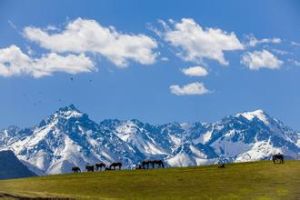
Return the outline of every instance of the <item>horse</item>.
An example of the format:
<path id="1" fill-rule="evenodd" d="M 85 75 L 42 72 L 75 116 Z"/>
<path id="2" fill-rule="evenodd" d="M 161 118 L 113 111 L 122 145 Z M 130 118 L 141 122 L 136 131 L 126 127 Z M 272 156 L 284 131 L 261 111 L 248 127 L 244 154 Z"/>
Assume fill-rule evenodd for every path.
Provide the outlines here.
<path id="1" fill-rule="evenodd" d="M 217 167 L 220 168 L 225 168 L 225 164 L 228 164 L 229 162 L 229 158 L 225 158 L 224 156 L 220 156 L 217 163 Z"/>
<path id="2" fill-rule="evenodd" d="M 85 167 L 88 172 L 94 172 L 94 166 L 92 165 L 86 165 L 86 167 Z"/>
<path id="3" fill-rule="evenodd" d="M 116 162 L 112 163 L 109 167 L 112 171 L 112 169 L 115 170 L 116 168 L 116 167 L 120 170 L 121 170 L 122 164 L 121 162 Z"/>
<path id="4" fill-rule="evenodd" d="M 151 162 L 153 162 L 155 166 L 155 164 L 158 165 L 158 168 L 164 168 L 164 164 L 162 160 L 154 160 Z"/>
<path id="5" fill-rule="evenodd" d="M 219 161 L 217 165 L 219 169 L 220 168 L 225 168 L 225 163 L 223 161 Z"/>
<path id="6" fill-rule="evenodd" d="M 81 172 L 81 169 L 79 167 L 75 166 L 76 167 L 72 167 L 72 171 L 75 173 Z"/>
<path id="7" fill-rule="evenodd" d="M 284 162 L 284 156 L 282 154 L 278 153 L 279 154 L 276 154 L 272 156 L 272 160 L 274 164 L 278 163 L 279 164 L 283 164 Z"/>
<path id="8" fill-rule="evenodd" d="M 144 160 L 143 162 L 142 160 L 141 167 L 143 169 L 148 169 L 150 168 L 150 164 L 152 169 L 153 169 L 157 166 L 159 168 L 164 168 L 164 164 L 162 160 Z"/>
<path id="9" fill-rule="evenodd" d="M 138 164 L 135 169 L 138 170 L 144 169 L 142 165 L 140 164 Z"/>
<path id="10" fill-rule="evenodd" d="M 151 161 L 149 160 L 144 160 L 144 162 L 143 160 L 141 164 L 143 169 L 149 169 L 149 165 Z"/>
<path id="11" fill-rule="evenodd" d="M 99 171 L 99 168 L 101 172 L 103 167 L 105 169 L 106 168 L 106 164 L 101 162 L 102 163 L 96 163 L 95 166 L 97 171 Z"/>

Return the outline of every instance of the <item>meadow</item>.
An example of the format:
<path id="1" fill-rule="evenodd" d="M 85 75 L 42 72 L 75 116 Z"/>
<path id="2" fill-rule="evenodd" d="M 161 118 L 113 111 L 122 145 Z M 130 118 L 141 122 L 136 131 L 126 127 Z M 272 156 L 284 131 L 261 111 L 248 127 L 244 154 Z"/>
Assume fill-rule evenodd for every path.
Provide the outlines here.
<path id="1" fill-rule="evenodd" d="M 4 180 L 0 181 L 0 198 L 10 199 L 39 198 L 52 197 L 52 199 L 66 198 L 73 199 L 92 199 L 115 200 L 127 199 L 130 200 L 138 199 L 153 200 L 184 199 L 191 200 L 193 199 L 214 200 L 295 200 L 300 199 L 300 161 L 288 161 L 283 164 L 274 164 L 270 161 L 261 161 L 259 162 L 228 164 L 223 170 L 214 165 L 209 166 L 147 170 L 130 170 L 95 172 L 87 172 L 75 174 L 53 175 L 40 177 L 20 179 Z"/>

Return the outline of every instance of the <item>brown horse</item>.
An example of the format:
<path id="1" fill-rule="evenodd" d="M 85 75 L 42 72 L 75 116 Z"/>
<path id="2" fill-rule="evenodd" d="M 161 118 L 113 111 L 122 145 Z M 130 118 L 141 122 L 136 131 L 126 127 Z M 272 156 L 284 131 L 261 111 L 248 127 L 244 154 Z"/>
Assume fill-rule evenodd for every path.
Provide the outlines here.
<path id="1" fill-rule="evenodd" d="M 97 172 L 98 170 L 99 172 L 99 168 L 101 172 L 103 167 L 105 169 L 106 168 L 106 164 L 101 162 L 102 163 L 97 163 L 95 164 Z"/>
<path id="2" fill-rule="evenodd" d="M 79 167 L 75 166 L 76 167 L 72 167 L 72 171 L 75 173 L 81 172 L 81 169 Z"/>
<path id="3" fill-rule="evenodd" d="M 94 166 L 92 165 L 86 165 L 86 167 L 85 167 L 87 172 L 94 172 Z"/>
<path id="4" fill-rule="evenodd" d="M 272 156 L 272 160 L 274 164 L 278 163 L 279 164 L 283 164 L 284 162 L 284 156 L 282 154 L 278 153 L 279 154 L 276 154 Z"/>
<path id="5" fill-rule="evenodd" d="M 122 164 L 121 162 L 115 162 L 113 163 L 109 166 L 110 171 L 111 170 L 116 170 L 117 167 L 120 171 L 121 170 Z"/>

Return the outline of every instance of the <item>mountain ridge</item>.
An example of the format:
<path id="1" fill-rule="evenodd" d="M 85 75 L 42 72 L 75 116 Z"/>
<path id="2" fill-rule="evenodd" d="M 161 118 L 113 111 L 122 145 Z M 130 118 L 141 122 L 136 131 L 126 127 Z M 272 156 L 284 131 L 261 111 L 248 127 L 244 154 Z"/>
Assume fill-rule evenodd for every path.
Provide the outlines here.
<path id="1" fill-rule="evenodd" d="M 98 123 L 90 119 L 88 115 L 83 113 L 72 104 L 61 108 L 32 128 L 21 129 L 13 126 L 0 131 L 0 149 L 11 149 L 17 156 L 21 160 L 39 171 L 38 175 L 42 171 L 47 174 L 70 172 L 71 167 L 75 165 L 82 168 L 87 164 L 93 164 L 100 161 L 107 163 L 119 161 L 127 168 L 132 168 L 143 159 L 162 159 L 168 166 L 184 166 L 216 163 L 219 157 L 225 157 L 234 162 L 240 162 L 267 159 L 274 153 L 282 152 L 289 158 L 298 159 L 300 152 L 300 134 L 287 127 L 280 121 L 271 117 L 261 109 L 250 112 L 245 112 L 227 116 L 216 122 L 210 123 L 195 122 L 191 123 L 182 123 L 174 122 L 158 125 L 143 122 L 136 119 L 127 120 L 107 119 Z"/>

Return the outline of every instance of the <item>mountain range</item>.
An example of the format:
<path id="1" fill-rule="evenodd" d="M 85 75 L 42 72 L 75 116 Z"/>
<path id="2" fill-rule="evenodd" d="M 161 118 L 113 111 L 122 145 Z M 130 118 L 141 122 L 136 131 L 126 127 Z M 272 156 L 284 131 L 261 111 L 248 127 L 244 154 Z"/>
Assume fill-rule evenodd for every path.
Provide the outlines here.
<path id="1" fill-rule="evenodd" d="M 280 121 L 270 116 L 262 110 L 240 113 L 226 117 L 214 123 L 179 123 L 175 122 L 159 125 L 155 125 L 135 120 L 125 120 L 109 119 L 98 122 L 91 120 L 87 114 L 81 112 L 73 104 L 61 108 L 32 128 L 20 128 L 13 126 L 0 131 L 0 150 L 10 149 L 29 169 L 37 174 L 53 174 L 70 172 L 73 166 L 78 166 L 84 169 L 85 164 L 94 164 L 101 161 L 106 163 L 117 162 L 122 162 L 125 168 L 132 168 L 141 161 L 145 159 L 161 159 L 169 166 L 189 166 L 216 163 L 220 157 L 226 158 L 232 162 L 243 162 L 270 159 L 272 154 L 280 152 L 290 159 L 299 159 L 300 151 L 300 133 L 286 126 Z"/>

